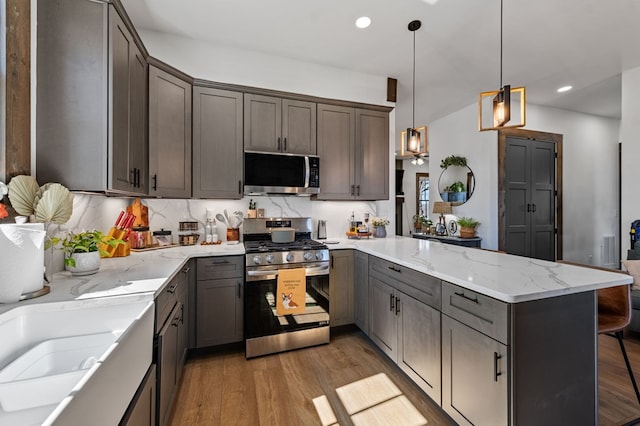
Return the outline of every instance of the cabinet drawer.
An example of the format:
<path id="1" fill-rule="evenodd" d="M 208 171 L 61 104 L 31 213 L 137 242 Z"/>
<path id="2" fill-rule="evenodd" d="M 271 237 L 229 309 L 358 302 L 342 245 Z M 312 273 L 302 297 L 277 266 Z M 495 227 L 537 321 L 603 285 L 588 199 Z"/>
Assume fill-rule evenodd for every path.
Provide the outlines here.
<path id="1" fill-rule="evenodd" d="M 440 280 L 430 276 L 374 256 L 369 256 L 369 261 L 370 273 L 382 281 L 422 302 L 440 310 L 441 302 L 441 287 Z"/>
<path id="2" fill-rule="evenodd" d="M 204 280 L 226 278 L 244 277 L 244 256 L 228 256 L 224 257 L 217 257 L 197 258 L 197 280 Z"/>
<path id="3" fill-rule="evenodd" d="M 174 306 L 177 302 L 177 292 L 181 282 L 181 275 L 179 272 L 162 290 L 155 300 L 156 305 L 155 318 L 155 328 L 154 332 L 157 333 L 162 327 Z"/>
<path id="4" fill-rule="evenodd" d="M 447 282 L 442 281 L 442 312 L 476 330 L 505 344 L 509 345 L 508 336 L 508 323 L 509 305 L 505 303 L 463 288 Z"/>

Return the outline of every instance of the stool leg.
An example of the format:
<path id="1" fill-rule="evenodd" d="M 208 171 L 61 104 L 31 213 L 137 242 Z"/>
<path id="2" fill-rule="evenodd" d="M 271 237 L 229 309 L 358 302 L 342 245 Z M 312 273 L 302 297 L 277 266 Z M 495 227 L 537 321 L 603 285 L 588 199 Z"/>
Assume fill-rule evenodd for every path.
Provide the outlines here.
<path id="1" fill-rule="evenodd" d="M 622 331 L 615 332 L 615 336 L 618 340 L 624 359 L 631 381 L 638 401 L 640 404 L 640 392 L 633 373 L 627 354 L 625 348 L 623 340 L 623 335 Z"/>

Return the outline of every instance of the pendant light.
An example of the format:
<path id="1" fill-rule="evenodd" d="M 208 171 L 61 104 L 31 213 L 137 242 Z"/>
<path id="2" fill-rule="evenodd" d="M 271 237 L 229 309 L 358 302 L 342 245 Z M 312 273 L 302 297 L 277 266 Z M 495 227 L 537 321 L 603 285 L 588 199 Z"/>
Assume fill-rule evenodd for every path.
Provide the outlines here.
<path id="1" fill-rule="evenodd" d="M 513 88 L 509 85 L 503 85 L 503 0 L 500 0 L 500 86 L 499 91 L 481 92 L 479 99 L 479 131 L 490 130 L 495 130 L 506 127 L 521 127 L 525 125 L 525 110 L 526 106 L 525 91 L 524 87 Z M 512 95 L 515 95 L 519 99 L 520 119 L 519 123 L 512 124 L 508 126 L 506 124 L 511 121 L 512 103 Z M 491 99 L 492 121 L 490 126 L 485 127 L 483 121 L 483 106 L 487 103 L 487 99 Z"/>
<path id="2" fill-rule="evenodd" d="M 409 31 L 413 32 L 413 89 L 412 93 L 413 97 L 413 114 L 412 127 L 406 130 L 404 145 L 405 145 L 405 151 L 416 155 L 421 153 L 421 136 L 419 131 L 415 127 L 415 55 L 415 31 L 421 28 L 421 20 L 413 20 L 408 25 Z"/>

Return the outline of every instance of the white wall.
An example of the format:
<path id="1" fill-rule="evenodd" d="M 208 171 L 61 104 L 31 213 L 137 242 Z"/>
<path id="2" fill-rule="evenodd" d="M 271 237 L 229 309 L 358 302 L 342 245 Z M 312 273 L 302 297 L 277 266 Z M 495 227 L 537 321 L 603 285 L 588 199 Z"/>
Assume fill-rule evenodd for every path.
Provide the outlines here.
<path id="1" fill-rule="evenodd" d="M 617 150 L 619 122 L 615 120 L 563 110 L 528 104 L 526 129 L 563 134 L 564 162 L 563 204 L 564 226 L 563 242 L 565 259 L 586 263 L 602 264 L 603 235 L 617 235 L 618 216 L 617 207 Z M 456 216 L 472 216 L 482 222 L 477 232 L 483 239 L 483 248 L 498 249 L 497 220 L 497 132 L 477 132 L 477 105 L 473 104 L 430 125 L 430 159 L 432 165 L 438 164 L 442 158 L 452 154 L 465 156 L 476 177 L 476 188 L 472 198 L 464 205 L 453 208 Z M 431 193 L 432 200 L 440 200 L 436 185 L 441 170 L 431 166 L 430 177 L 433 183 Z"/>
<path id="2" fill-rule="evenodd" d="M 638 194 L 638 184 L 640 180 L 640 166 L 638 162 L 640 155 L 640 67 L 622 73 L 622 113 L 620 137 L 622 146 L 621 178 L 623 183 L 622 188 L 622 207 L 621 220 L 623 237 L 622 242 L 622 258 L 626 258 L 626 251 L 630 245 L 628 234 L 630 224 L 633 220 L 640 219 L 640 198 Z"/>

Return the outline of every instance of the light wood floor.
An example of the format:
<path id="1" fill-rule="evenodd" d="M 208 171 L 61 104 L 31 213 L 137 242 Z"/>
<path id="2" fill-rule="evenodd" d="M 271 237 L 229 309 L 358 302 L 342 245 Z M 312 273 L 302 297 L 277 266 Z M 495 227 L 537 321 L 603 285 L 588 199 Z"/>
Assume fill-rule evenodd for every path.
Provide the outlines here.
<path id="1" fill-rule="evenodd" d="M 368 380 L 390 381 L 398 390 L 414 407 L 407 409 L 393 409 L 395 414 L 411 412 L 414 408 L 430 425 L 451 425 L 451 420 L 359 331 L 351 330 L 336 332 L 332 330 L 331 344 L 246 360 L 241 349 L 192 357 L 187 361 L 172 416 L 171 425 L 323 425 L 313 400 L 321 406 L 325 395 L 324 406 L 330 407 L 329 418 L 332 414 L 341 426 L 355 424 L 335 389 L 382 373 L 387 376 L 378 376 Z M 599 426 L 621 425 L 640 416 L 640 405 L 637 401 L 616 339 L 608 336 L 599 336 Z M 640 380 L 640 335 L 631 332 L 624 339 L 635 374 Z M 378 421 L 384 416 L 373 411 Z M 323 424 L 334 424 L 328 420 Z"/>

